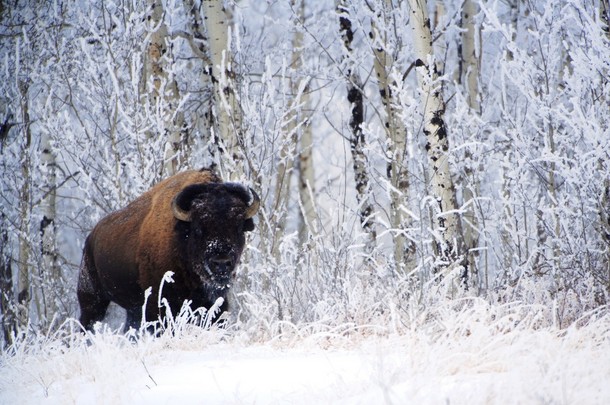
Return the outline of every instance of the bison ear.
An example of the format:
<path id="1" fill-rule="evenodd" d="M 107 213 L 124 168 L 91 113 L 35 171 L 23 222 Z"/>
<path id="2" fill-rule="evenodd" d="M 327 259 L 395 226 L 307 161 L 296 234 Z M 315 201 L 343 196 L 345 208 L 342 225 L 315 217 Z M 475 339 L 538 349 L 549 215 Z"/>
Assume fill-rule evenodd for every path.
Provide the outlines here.
<path id="1" fill-rule="evenodd" d="M 178 202 L 178 194 L 172 201 L 172 206 L 171 204 L 173 214 L 175 218 L 181 221 L 186 222 L 191 222 L 192 218 L 191 217 L 190 209 L 183 209 Z"/>
<path id="2" fill-rule="evenodd" d="M 207 189 L 207 183 L 203 183 L 201 184 L 194 184 L 186 187 L 176 195 L 172 201 L 171 207 L 174 217 L 179 220 L 185 222 L 190 222 L 192 219 L 190 209 L 191 209 L 192 201 L 199 195 Z"/>
<path id="3" fill-rule="evenodd" d="M 243 200 L 247 205 L 246 209 L 244 214 L 246 219 L 252 218 L 258 211 L 260 207 L 260 198 L 256 192 L 250 187 L 247 188 L 242 185 L 238 183 L 224 183 L 224 187 L 229 191 L 233 193 Z"/>
<path id="4" fill-rule="evenodd" d="M 249 218 L 245 220 L 243 228 L 245 232 L 250 232 L 254 230 L 255 229 L 255 225 L 253 219 L 251 218 Z"/>

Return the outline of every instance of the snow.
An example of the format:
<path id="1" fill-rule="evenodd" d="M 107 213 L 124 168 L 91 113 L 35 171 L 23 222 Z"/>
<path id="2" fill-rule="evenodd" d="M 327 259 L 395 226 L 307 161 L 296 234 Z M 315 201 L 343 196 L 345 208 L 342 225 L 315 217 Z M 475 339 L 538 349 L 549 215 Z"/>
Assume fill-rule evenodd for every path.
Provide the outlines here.
<path id="1" fill-rule="evenodd" d="M 214 331 L 190 330 L 177 337 L 144 338 L 135 343 L 116 333 L 99 331 L 87 345 L 77 336 L 68 344 L 56 339 L 47 339 L 36 347 L 18 347 L 15 353 L 2 355 L 0 379 L 0 404 L 176 404 L 181 403 L 238 404 L 306 404 L 317 403 L 350 404 L 390 403 L 407 404 L 568 403 L 610 404 L 610 317 L 606 316 L 564 329 L 536 326 L 522 320 L 509 327 L 506 320 L 485 321 L 475 314 L 469 317 L 447 314 L 446 318 L 427 321 L 417 327 L 396 333 L 358 333 L 335 336 L 319 334 L 291 339 L 279 337 L 266 342 L 250 342 L 245 334 Z"/>

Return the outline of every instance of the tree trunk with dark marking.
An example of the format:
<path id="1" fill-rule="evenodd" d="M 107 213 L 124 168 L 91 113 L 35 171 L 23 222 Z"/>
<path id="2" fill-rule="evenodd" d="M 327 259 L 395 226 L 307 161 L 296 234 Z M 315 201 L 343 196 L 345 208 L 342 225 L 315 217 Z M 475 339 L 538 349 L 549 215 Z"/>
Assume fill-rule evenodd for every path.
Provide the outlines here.
<path id="1" fill-rule="evenodd" d="M 481 114 L 481 108 L 479 88 L 480 58 L 480 51 L 476 46 L 476 38 L 478 31 L 475 25 L 475 17 L 479 9 L 473 0 L 465 0 L 462 6 L 461 24 L 462 28 L 460 51 L 460 81 L 466 92 L 467 103 L 473 114 Z M 479 227 L 477 215 L 477 198 L 480 194 L 480 185 L 476 175 L 477 169 L 471 163 L 466 165 L 464 169 L 462 193 L 462 205 L 466 207 L 463 216 L 464 221 L 463 225 L 464 247 L 465 252 L 468 256 L 469 272 L 474 275 L 478 273 L 477 268 L 477 250 L 479 238 L 478 231 Z M 472 152 L 468 147 L 465 151 L 466 162 L 472 162 Z M 481 39 L 479 34 L 479 44 Z M 472 284 L 476 280 L 471 280 Z"/>
<path id="2" fill-rule="evenodd" d="M 408 272 L 414 267 L 414 263 L 407 263 L 414 258 L 413 248 L 402 233 L 408 226 L 405 222 L 402 207 L 407 199 L 407 195 L 409 188 L 409 175 L 406 158 L 406 144 L 407 134 L 406 129 L 400 117 L 393 90 L 396 85 L 391 69 L 394 64 L 393 56 L 387 50 L 389 43 L 387 32 L 383 32 L 372 20 L 370 36 L 374 45 L 374 60 L 373 64 L 382 103 L 384 107 L 385 115 L 383 124 L 388 140 L 387 159 L 388 157 L 387 173 L 391 186 L 389 191 L 390 201 L 390 223 L 394 236 L 394 256 L 396 267 Z M 393 6 L 391 2 L 386 0 L 376 12 L 378 20 L 390 24 L 389 20 Z"/>
<path id="3" fill-rule="evenodd" d="M 456 195 L 449 163 L 449 143 L 447 130 L 444 120 L 445 105 L 442 96 L 442 89 L 438 79 L 438 74 L 435 67 L 430 26 L 425 0 L 409 0 L 412 11 L 411 25 L 415 47 L 416 68 L 423 109 L 423 129 L 426 139 L 425 149 L 427 153 L 430 170 L 430 187 L 437 204 L 432 210 L 432 228 L 437 232 L 436 243 L 437 265 L 435 271 L 442 267 L 451 269 L 456 265 L 461 265 L 463 244 L 460 219 L 457 213 Z"/>
<path id="4" fill-rule="evenodd" d="M 144 72 L 142 76 L 144 83 L 143 92 L 155 114 L 159 114 L 163 118 L 161 133 L 157 134 L 150 133 L 149 136 L 162 136 L 166 139 L 163 164 L 160 175 L 164 177 L 176 174 L 184 160 L 183 134 L 184 128 L 184 115 L 179 106 L 180 102 L 180 96 L 177 83 L 174 77 L 169 73 L 172 69 L 171 62 L 171 43 L 167 26 L 164 21 L 163 3 L 159 0 L 148 0 L 151 34 L 145 57 Z"/>
<path id="5" fill-rule="evenodd" d="M 208 36 L 212 66 L 210 68 L 214 90 L 216 123 L 215 128 L 217 132 L 216 137 L 220 143 L 220 149 L 223 154 L 219 162 L 219 168 L 224 179 L 237 180 L 243 176 L 245 161 L 243 147 L 242 113 L 237 93 L 237 79 L 230 42 L 231 41 L 230 28 L 231 19 L 222 0 L 202 0 L 206 28 Z"/>
<path id="6" fill-rule="evenodd" d="M 348 8 L 345 0 L 341 0 L 337 7 L 339 17 L 340 31 L 343 41 L 345 54 L 346 68 L 344 74 L 347 84 L 347 99 L 351 107 L 351 113 L 349 123 L 351 137 L 349 138 L 358 207 L 358 212 L 362 228 L 368 234 L 367 251 L 371 251 L 375 244 L 376 238 L 376 231 L 374 223 L 374 210 L 369 198 L 370 189 L 367 157 L 364 151 L 366 144 L 366 140 L 362 130 L 362 126 L 364 122 L 364 111 L 362 83 L 351 54 L 352 50 L 353 31 Z"/>

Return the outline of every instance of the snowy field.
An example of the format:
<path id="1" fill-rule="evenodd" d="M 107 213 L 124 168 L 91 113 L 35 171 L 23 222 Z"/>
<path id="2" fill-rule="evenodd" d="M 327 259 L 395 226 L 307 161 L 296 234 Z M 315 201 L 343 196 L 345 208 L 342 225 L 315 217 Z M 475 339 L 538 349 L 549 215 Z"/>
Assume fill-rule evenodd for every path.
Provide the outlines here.
<path id="1" fill-rule="evenodd" d="M 479 305 L 471 309 L 455 312 L 447 311 L 415 320 L 411 326 L 395 332 L 345 326 L 313 333 L 287 332 L 265 342 L 254 342 L 245 331 L 224 332 L 189 329 L 175 337 L 145 338 L 134 344 L 118 333 L 100 332 L 86 345 L 78 334 L 63 338 L 41 337 L 38 342 L 19 345 L 10 353 L 2 353 L 0 376 L 0 404 L 281 404 L 314 404 L 327 403 L 350 404 L 487 404 L 491 403 L 552 404 L 610 404 L 610 317 L 593 314 L 564 329 L 540 326 L 542 316 L 533 311 L 506 310 Z"/>

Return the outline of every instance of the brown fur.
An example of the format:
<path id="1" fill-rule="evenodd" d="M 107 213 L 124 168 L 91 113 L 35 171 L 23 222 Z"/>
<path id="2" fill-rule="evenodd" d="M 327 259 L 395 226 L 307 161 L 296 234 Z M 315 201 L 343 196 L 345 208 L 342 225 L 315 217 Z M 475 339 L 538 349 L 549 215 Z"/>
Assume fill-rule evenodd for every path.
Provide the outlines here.
<path id="1" fill-rule="evenodd" d="M 160 182 L 124 208 L 105 217 L 93 229 L 86 241 L 78 289 L 79 302 L 81 306 L 81 323 L 89 330 L 96 321 L 103 319 L 108 303 L 112 301 L 127 309 L 128 326 L 139 327 L 145 289 L 152 287 L 152 293 L 146 311 L 147 320 L 155 320 L 159 314 L 157 295 L 159 285 L 166 271 L 174 272 L 174 283 L 164 288 L 173 312 L 177 312 L 185 299 L 191 299 L 198 305 L 209 305 L 214 302 L 214 297 L 200 297 L 209 294 L 201 292 L 201 280 L 192 274 L 181 239 L 177 234 L 179 225 L 171 210 L 172 199 L 188 185 L 205 183 L 221 183 L 221 179 L 209 170 L 182 172 Z"/>

